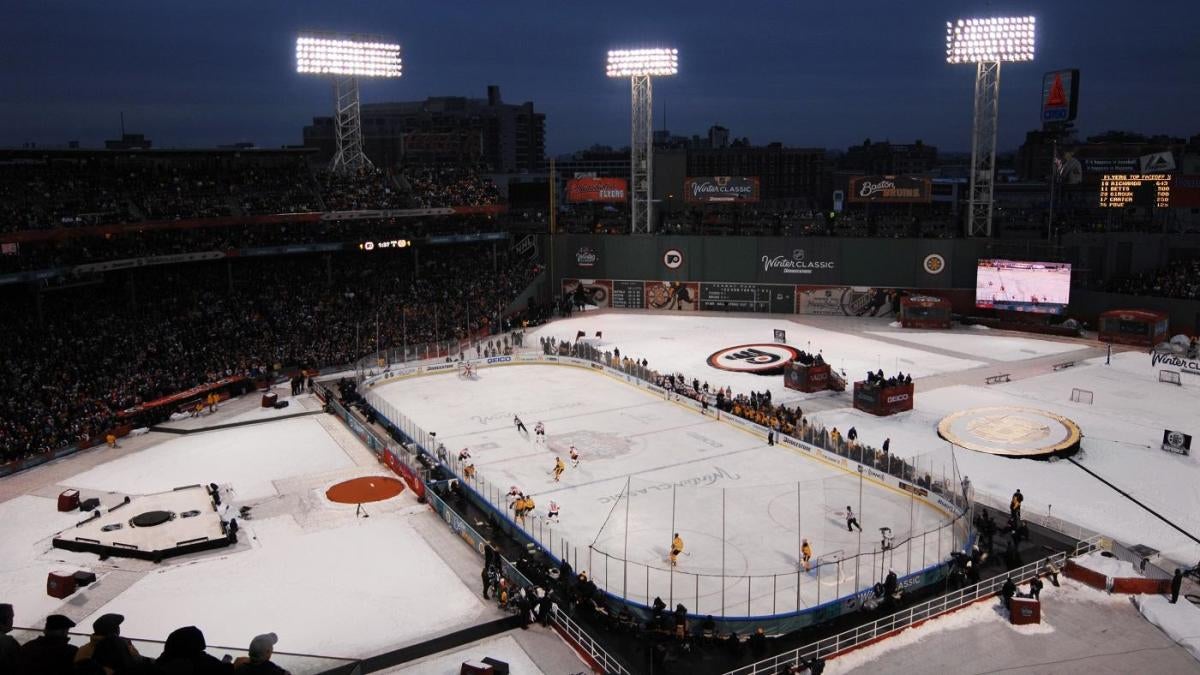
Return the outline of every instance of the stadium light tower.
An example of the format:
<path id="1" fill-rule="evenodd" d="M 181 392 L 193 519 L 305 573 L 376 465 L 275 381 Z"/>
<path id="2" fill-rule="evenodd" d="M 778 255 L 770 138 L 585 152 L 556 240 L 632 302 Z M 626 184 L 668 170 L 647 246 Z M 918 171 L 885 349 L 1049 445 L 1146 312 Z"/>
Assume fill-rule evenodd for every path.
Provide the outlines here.
<path id="1" fill-rule="evenodd" d="M 652 118 L 653 114 L 652 93 L 652 77 L 672 76 L 678 73 L 678 50 L 671 48 L 609 50 L 607 56 L 607 75 L 611 78 L 629 78 L 631 83 L 631 177 L 630 192 L 632 233 L 652 233 L 652 201 L 653 159 Z"/>
<path id="2" fill-rule="evenodd" d="M 946 59 L 949 64 L 973 63 L 976 67 L 969 204 L 967 236 L 990 236 L 992 232 L 993 196 L 1001 62 L 1030 62 L 1034 59 L 1036 19 L 1031 16 L 970 19 L 963 19 L 946 23 Z"/>
<path id="3" fill-rule="evenodd" d="M 373 78 L 399 78 L 401 74 L 400 46 L 372 36 L 334 34 L 330 33 L 304 33 L 296 38 L 296 73 L 320 75 L 331 78 L 334 86 L 336 151 L 330 169 L 336 172 L 352 172 L 373 166 L 363 150 L 358 81 L 360 77 Z"/>

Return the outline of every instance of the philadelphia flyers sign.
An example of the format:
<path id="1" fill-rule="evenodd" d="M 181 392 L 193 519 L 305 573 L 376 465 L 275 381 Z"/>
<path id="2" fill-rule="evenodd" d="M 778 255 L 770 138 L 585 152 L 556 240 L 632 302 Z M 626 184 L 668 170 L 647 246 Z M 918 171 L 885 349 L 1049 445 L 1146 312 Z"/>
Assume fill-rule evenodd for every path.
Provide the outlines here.
<path id="1" fill-rule="evenodd" d="M 708 357 L 707 362 L 712 367 L 727 371 L 766 375 L 778 374 L 782 372 L 785 364 L 796 359 L 799 355 L 799 351 L 787 345 L 766 343 L 753 343 L 726 348 L 713 353 Z"/>

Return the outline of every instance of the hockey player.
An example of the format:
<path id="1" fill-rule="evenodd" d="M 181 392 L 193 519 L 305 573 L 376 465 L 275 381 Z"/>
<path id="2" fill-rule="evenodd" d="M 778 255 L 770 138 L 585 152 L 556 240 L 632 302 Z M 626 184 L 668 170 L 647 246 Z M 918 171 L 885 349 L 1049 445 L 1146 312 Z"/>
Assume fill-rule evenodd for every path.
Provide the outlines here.
<path id="1" fill-rule="evenodd" d="M 573 468 L 578 468 L 580 461 L 579 454 L 576 447 L 571 444 L 569 454 Z"/>
<path id="2" fill-rule="evenodd" d="M 535 425 L 535 430 L 536 440 L 540 442 L 545 442 L 545 430 L 543 422 L 539 421 Z"/>
<path id="3" fill-rule="evenodd" d="M 550 501 L 547 519 L 554 522 L 558 523 L 559 513 L 560 513 L 558 504 L 554 501 Z"/>
<path id="4" fill-rule="evenodd" d="M 512 485 L 507 494 L 507 504 L 509 508 L 515 508 L 515 502 L 522 494 L 518 486 Z"/>
<path id="5" fill-rule="evenodd" d="M 520 433 L 527 434 L 527 430 L 525 426 L 518 416 L 514 414 L 514 424 L 516 428 Z"/>
<path id="6" fill-rule="evenodd" d="M 808 540 L 803 538 L 801 547 L 802 559 L 802 563 L 805 571 L 807 572 L 811 570 L 812 549 Z"/>
<path id="7" fill-rule="evenodd" d="M 1010 502 L 1010 515 L 1013 520 L 1020 520 L 1021 516 L 1021 509 L 1023 501 L 1023 496 L 1019 488 L 1017 489 L 1013 495 Z"/>
<path id="8" fill-rule="evenodd" d="M 682 539 L 678 533 L 675 533 L 671 543 L 671 548 L 669 556 L 670 563 L 673 568 L 677 565 L 677 559 L 684 549 L 684 544 Z"/>
<path id="9" fill-rule="evenodd" d="M 476 472 L 475 465 L 472 463 L 466 465 L 463 470 L 463 474 L 465 478 L 469 479 L 473 479 Z"/>
<path id="10" fill-rule="evenodd" d="M 553 469 L 554 479 L 555 482 L 559 482 L 562 474 L 565 470 L 565 465 L 560 457 L 556 457 L 555 464 Z"/>
<path id="11" fill-rule="evenodd" d="M 462 448 L 458 454 L 458 461 L 463 462 L 471 458 L 471 454 L 468 448 Z"/>
<path id="12" fill-rule="evenodd" d="M 857 519 L 850 506 L 846 506 L 846 519 L 848 531 L 853 531 L 856 526 L 861 533 L 862 529 Z"/>

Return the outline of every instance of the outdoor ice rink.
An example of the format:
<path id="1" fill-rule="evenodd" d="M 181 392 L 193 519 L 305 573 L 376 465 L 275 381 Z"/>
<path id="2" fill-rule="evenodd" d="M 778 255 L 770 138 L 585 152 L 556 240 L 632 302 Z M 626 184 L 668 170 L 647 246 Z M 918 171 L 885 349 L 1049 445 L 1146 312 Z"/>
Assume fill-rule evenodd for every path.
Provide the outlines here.
<path id="1" fill-rule="evenodd" d="M 694 613 L 733 616 L 776 614 L 817 605 L 881 581 L 890 566 L 901 576 L 941 560 L 951 549 L 947 514 L 909 496 L 782 446 L 769 447 L 760 437 L 597 372 L 568 366 L 520 365 L 482 369 L 477 380 L 465 380 L 449 373 L 396 382 L 377 388 L 376 393 L 444 443 L 452 459 L 468 447 L 484 494 L 503 505 L 505 493 L 514 485 L 534 497 L 537 507 L 524 526 L 547 548 L 589 574 L 601 589 L 647 604 L 656 596 L 684 603 Z M 909 533 L 931 533 L 878 556 L 837 562 L 880 549 L 881 527 L 889 527 L 897 544 L 909 540 Z M 808 539 L 819 567 L 803 574 L 800 570 L 800 536 Z M 673 574 L 667 559 L 673 532 L 682 536 L 686 550 Z M 863 531 L 847 532 L 846 506 L 858 512 Z M 568 465 L 559 483 L 551 476 L 556 456 Z M 546 519 L 551 500 L 561 507 L 560 524 Z M 583 456 L 579 468 L 571 467 L 568 455 L 573 444 Z M 540 443 L 532 431 L 539 420 L 546 424 L 547 438 Z M 515 412 L 530 430 L 522 435 L 513 424 Z"/>

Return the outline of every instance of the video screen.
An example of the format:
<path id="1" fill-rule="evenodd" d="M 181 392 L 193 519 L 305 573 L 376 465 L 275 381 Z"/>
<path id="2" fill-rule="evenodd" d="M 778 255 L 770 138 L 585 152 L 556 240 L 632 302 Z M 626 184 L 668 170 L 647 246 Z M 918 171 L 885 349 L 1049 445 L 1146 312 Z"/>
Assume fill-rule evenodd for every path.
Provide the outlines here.
<path id="1" fill-rule="evenodd" d="M 1063 314 L 1069 301 L 1071 270 L 1070 263 L 1033 262 L 992 259 L 980 259 L 977 266 L 976 307 L 1000 310 L 1053 314 Z"/>

